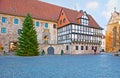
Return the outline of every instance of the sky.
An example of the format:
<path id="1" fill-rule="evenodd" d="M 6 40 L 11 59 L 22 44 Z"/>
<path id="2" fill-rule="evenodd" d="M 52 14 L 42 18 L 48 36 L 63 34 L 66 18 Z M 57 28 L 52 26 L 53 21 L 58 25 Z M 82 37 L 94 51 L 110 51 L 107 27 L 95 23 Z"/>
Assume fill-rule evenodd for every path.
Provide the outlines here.
<path id="1" fill-rule="evenodd" d="M 87 12 L 88 14 L 92 15 L 92 16 L 101 27 L 104 28 L 103 33 L 105 33 L 106 27 L 111 15 L 115 10 L 119 12 L 120 12 L 120 7 L 119 3 L 120 5 L 120 0 L 41 0 L 41 1 L 57 5 L 68 8 L 77 10 L 80 11 L 78 10 L 83 10 Z"/>

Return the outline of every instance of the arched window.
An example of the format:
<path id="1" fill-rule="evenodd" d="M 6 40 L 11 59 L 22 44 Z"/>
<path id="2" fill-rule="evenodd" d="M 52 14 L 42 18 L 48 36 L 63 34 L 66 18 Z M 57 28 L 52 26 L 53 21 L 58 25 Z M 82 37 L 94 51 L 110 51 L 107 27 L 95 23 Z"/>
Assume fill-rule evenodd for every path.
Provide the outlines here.
<path id="1" fill-rule="evenodd" d="M 83 16 L 82 16 L 80 20 L 82 21 L 80 22 L 83 26 L 84 25 L 88 26 L 89 25 L 89 21 L 87 16 L 85 12 Z"/>

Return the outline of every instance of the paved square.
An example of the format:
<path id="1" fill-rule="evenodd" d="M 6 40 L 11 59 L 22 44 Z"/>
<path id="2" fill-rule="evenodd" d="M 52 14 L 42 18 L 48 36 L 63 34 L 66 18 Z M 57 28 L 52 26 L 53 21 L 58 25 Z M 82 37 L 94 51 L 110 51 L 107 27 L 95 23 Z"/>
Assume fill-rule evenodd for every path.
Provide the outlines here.
<path id="1" fill-rule="evenodd" d="M 42 56 L 28 57 L 10 56 L 0 56 L 0 78 L 120 78 L 120 57 L 116 57 L 111 55 L 112 54 L 100 54 L 98 55 L 67 55 L 59 56 L 61 55 L 47 56 Z"/>

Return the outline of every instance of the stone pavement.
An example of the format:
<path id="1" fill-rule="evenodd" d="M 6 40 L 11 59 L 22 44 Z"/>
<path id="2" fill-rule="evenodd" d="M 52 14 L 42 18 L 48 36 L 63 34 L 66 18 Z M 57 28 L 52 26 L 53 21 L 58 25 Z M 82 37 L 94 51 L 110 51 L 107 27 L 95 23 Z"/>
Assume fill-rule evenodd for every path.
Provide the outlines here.
<path id="1" fill-rule="evenodd" d="M 111 54 L 105 53 L 101 53 L 103 54 L 89 55 L 66 55 L 60 56 L 62 55 L 57 55 L 39 56 L 26 57 L 14 56 L 0 56 L 0 78 L 120 78 L 120 57 L 116 57 Z"/>
<path id="2" fill-rule="evenodd" d="M 0 52 L 0 56 L 11 55 L 15 55 L 15 52 Z"/>

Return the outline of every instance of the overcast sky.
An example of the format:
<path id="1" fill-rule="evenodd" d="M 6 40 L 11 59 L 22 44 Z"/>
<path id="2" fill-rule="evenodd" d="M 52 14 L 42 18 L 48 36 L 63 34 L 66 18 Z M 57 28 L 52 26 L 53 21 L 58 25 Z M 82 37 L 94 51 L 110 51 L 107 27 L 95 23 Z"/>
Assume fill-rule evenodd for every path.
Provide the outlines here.
<path id="1" fill-rule="evenodd" d="M 105 29 L 106 29 L 106 26 L 108 22 L 111 15 L 111 13 L 113 13 L 116 7 L 116 11 L 119 11 L 120 13 L 120 0 L 40 0 L 42 1 L 50 3 L 61 6 L 72 9 L 75 9 L 79 11 L 79 10 L 83 10 L 87 12 L 88 14 L 92 15 L 95 20 L 96 20 L 99 25 Z"/>

